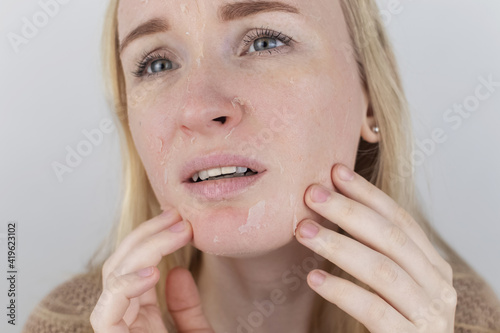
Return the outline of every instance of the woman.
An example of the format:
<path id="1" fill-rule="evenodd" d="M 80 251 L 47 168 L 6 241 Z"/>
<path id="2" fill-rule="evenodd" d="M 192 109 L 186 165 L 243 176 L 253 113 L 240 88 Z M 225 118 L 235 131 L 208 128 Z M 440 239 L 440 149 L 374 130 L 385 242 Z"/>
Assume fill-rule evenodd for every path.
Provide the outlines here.
<path id="1" fill-rule="evenodd" d="M 57 289 L 42 305 L 53 310 L 34 312 L 24 331 L 42 331 L 40 321 L 44 313 L 60 331 L 140 332 L 267 332 L 495 332 L 500 330 L 500 307 L 487 287 L 431 229 L 414 199 L 413 176 L 401 167 L 409 158 L 412 145 L 408 112 L 393 55 L 372 1 L 318 0 L 310 2 L 208 1 L 111 0 L 105 42 L 116 111 L 122 125 L 126 174 L 126 188 L 121 219 L 106 260 L 93 266 L 90 271 Z M 75 308 L 57 309 L 57 303 L 66 298 L 77 300 Z M 76 287 L 84 289 L 92 296 L 78 301 Z M 56 312 L 70 314 L 55 324 Z"/>

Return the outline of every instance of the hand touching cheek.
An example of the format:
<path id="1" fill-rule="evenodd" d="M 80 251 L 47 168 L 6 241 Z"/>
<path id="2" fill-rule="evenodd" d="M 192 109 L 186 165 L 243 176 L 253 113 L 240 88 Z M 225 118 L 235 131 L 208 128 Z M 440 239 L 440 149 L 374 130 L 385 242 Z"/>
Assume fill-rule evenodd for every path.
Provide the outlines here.
<path id="1" fill-rule="evenodd" d="M 321 255 L 343 270 L 371 287 L 374 293 L 348 281 L 319 270 L 311 271 L 308 276 L 308 283 L 314 290 L 327 300 L 333 303 L 362 323 L 372 332 L 428 332 L 451 333 L 454 329 L 454 319 L 457 297 L 452 284 L 452 271 L 450 265 L 440 256 L 416 221 L 408 213 L 386 194 L 359 175 L 340 164 L 333 167 L 331 176 L 333 184 L 341 193 L 334 192 L 319 185 L 312 185 L 306 192 L 305 201 L 308 206 L 322 216 L 346 231 L 352 238 L 330 230 L 311 220 L 304 220 L 299 225 L 297 236 L 299 242 Z"/>

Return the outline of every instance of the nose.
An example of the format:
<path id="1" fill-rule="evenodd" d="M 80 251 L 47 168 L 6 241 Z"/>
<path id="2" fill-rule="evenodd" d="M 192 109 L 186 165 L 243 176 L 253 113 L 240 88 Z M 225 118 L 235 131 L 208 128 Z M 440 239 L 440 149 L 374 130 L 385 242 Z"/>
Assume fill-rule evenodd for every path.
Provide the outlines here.
<path id="1" fill-rule="evenodd" d="M 206 64 L 194 68 L 186 80 L 186 90 L 184 94 L 184 104 L 179 113 L 179 126 L 184 133 L 189 136 L 193 136 L 197 134 L 211 137 L 218 136 L 227 136 L 228 133 L 241 122 L 243 116 L 243 112 L 240 105 L 236 105 L 232 102 L 235 97 L 234 92 L 231 88 L 230 80 L 224 79 L 225 73 L 221 71 L 207 69 Z"/>

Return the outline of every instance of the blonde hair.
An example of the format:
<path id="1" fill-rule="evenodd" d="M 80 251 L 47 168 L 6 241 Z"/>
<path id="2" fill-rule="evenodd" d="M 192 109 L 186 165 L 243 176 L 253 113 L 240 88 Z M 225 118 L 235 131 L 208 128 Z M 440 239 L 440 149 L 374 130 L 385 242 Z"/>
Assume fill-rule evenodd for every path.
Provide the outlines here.
<path id="1" fill-rule="evenodd" d="M 359 78 L 370 96 L 370 110 L 375 116 L 380 132 L 380 143 L 372 144 L 360 139 L 355 168 L 356 171 L 391 197 L 417 220 L 435 244 L 439 246 L 449 261 L 462 261 L 431 228 L 415 197 L 413 172 L 402 174 L 403 163 L 410 163 L 413 140 L 409 113 L 393 52 L 379 15 L 377 6 L 373 0 L 340 0 L 343 12 L 351 38 L 351 44 L 339 46 L 346 57 L 357 63 Z M 110 240 L 111 247 L 100 249 L 101 258 L 96 254 L 88 269 L 98 271 L 102 269 L 103 259 L 118 247 L 121 241 L 135 228 L 141 223 L 159 214 L 161 210 L 136 149 L 128 126 L 127 105 L 124 76 L 119 56 L 119 45 L 117 29 L 117 9 L 119 0 L 110 0 L 103 37 L 103 55 L 112 106 L 119 123 L 123 162 L 124 190 L 120 215 Z M 364 326 L 321 297 L 317 297 L 309 332 L 367 332 Z M 169 332 L 176 331 L 165 303 L 164 292 L 166 276 L 173 267 L 180 266 L 190 269 L 196 281 L 200 260 L 200 251 L 188 244 L 184 248 L 164 257 L 158 266 L 161 273 L 160 280 L 156 287 L 161 311 L 164 315 Z M 330 272 L 369 288 L 337 268 L 326 260 L 328 266 L 324 268 Z"/>

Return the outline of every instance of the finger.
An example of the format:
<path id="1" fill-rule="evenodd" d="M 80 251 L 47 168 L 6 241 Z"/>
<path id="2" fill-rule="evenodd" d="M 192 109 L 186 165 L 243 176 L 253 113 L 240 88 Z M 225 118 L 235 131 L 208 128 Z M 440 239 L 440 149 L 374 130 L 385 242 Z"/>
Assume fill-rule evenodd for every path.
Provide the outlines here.
<path id="1" fill-rule="evenodd" d="M 430 294 L 437 293 L 436 286 L 440 286 L 443 277 L 420 248 L 403 230 L 370 208 L 343 195 L 320 186 L 316 185 L 307 190 L 306 197 L 306 203 L 321 215 L 341 227 L 357 240 L 376 251 L 381 253 L 393 260 Z M 326 201 L 319 203 L 313 202 L 312 198 L 313 192 L 325 191 Z"/>
<path id="2" fill-rule="evenodd" d="M 116 265 L 124 259 L 132 248 L 143 242 L 147 238 L 161 231 L 170 227 L 176 223 L 182 220 L 182 218 L 179 214 L 178 211 L 172 208 L 173 209 L 166 210 L 161 214 L 149 220 L 142 223 L 129 234 L 124 239 L 116 250 L 106 261 L 103 267 L 103 278 L 116 267 Z"/>
<path id="3" fill-rule="evenodd" d="M 115 333 L 122 333 L 129 332 L 128 326 L 123 318 L 130 304 L 130 300 L 140 296 L 152 288 L 157 282 L 159 278 L 159 270 L 155 267 L 148 267 L 140 271 L 120 276 L 111 273 L 108 277 L 106 283 L 106 289 L 104 289 L 90 317 L 91 324 L 96 333 L 104 332 Z"/>
<path id="4" fill-rule="evenodd" d="M 351 282 L 329 274 L 320 270 L 313 270 L 308 274 L 307 279 L 309 286 L 324 298 L 337 306 L 363 324 L 372 333 L 411 333 L 416 332 L 414 325 L 405 318 L 391 306 L 378 296 L 370 292 Z"/>
<path id="5" fill-rule="evenodd" d="M 206 332 L 208 333 L 213 331 L 203 311 L 199 294 L 198 289 L 190 272 L 184 268 L 176 267 L 168 273 L 166 284 L 166 296 L 167 306 L 173 318 L 179 333 L 195 332 L 200 333 Z"/>
<path id="6" fill-rule="evenodd" d="M 188 243 L 192 238 L 192 231 L 190 223 L 185 221 L 181 221 L 174 225 L 174 230 L 170 228 L 166 229 L 143 240 L 143 242 L 138 244 L 131 248 L 124 259 L 115 267 L 114 272 L 120 275 L 135 271 L 145 266 L 156 266 L 159 264 L 163 257 L 175 251 Z M 176 229 L 182 226 L 182 229 Z"/>
<path id="7" fill-rule="evenodd" d="M 405 231 L 427 256 L 434 265 L 439 267 L 448 265 L 436 250 L 419 224 L 412 218 L 410 214 L 396 203 L 391 197 L 368 181 L 345 166 L 346 165 L 338 164 L 333 167 L 331 172 L 332 180 L 335 186 L 342 194 L 372 209 Z M 352 176 L 352 180 L 343 180 L 351 178 Z"/>
<path id="8" fill-rule="evenodd" d="M 419 308 L 427 306 L 430 302 L 429 298 L 421 287 L 400 267 L 394 261 L 351 238 L 328 229 L 311 220 L 306 220 L 299 223 L 298 241 L 324 257 L 349 274 L 373 288 L 378 294 L 407 318 L 411 318 Z M 306 231 L 312 227 L 316 227 L 318 231 L 312 238 L 308 238 L 311 234 Z M 408 302 L 409 297 L 412 301 Z"/>

